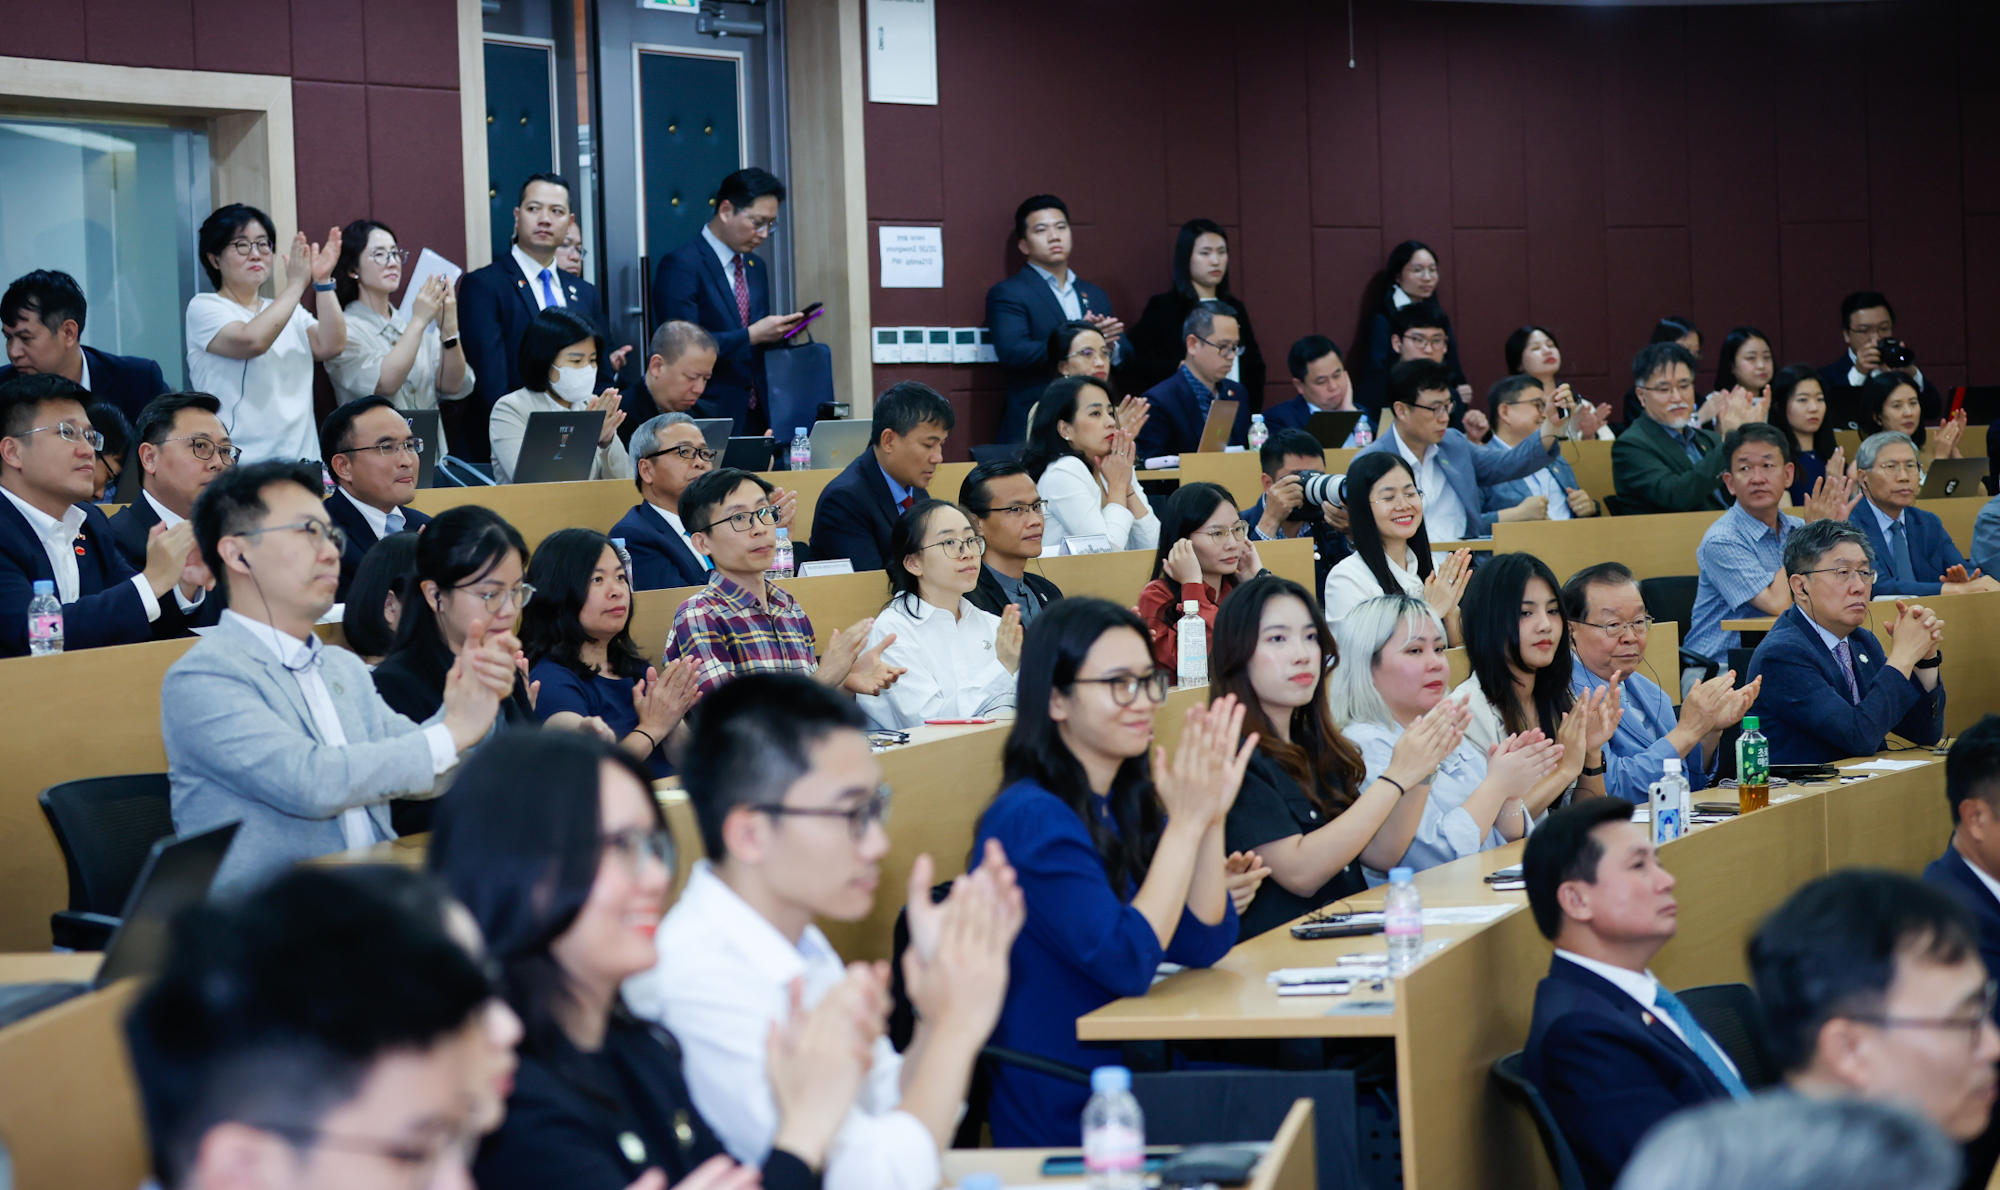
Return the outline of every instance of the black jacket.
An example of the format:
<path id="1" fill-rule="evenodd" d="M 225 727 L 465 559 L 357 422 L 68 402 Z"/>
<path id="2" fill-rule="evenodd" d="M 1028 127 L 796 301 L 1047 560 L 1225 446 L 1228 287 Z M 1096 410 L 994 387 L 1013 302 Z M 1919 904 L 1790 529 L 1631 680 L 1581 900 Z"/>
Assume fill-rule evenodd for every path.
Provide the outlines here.
<path id="1" fill-rule="evenodd" d="M 421 725 L 442 707 L 444 688 L 454 657 L 441 635 L 427 632 L 422 638 L 399 644 L 371 673 L 378 694 L 394 711 Z M 392 823 L 400 837 L 430 830 L 436 807 L 436 799 L 397 799 L 391 803 Z M 498 705 L 501 720 L 509 727 L 538 724 L 524 679 L 517 674 L 514 691 Z"/>
<path id="2" fill-rule="evenodd" d="M 91 388 L 91 400 L 116 406 L 135 427 L 143 407 L 155 397 L 170 391 L 158 362 L 142 357 L 113 355 L 86 345 L 82 347 Z M 0 383 L 4 383 L 18 373 L 11 364 L 0 368 Z"/>
<path id="3" fill-rule="evenodd" d="M 346 541 L 342 552 L 337 600 L 345 601 L 359 566 L 366 553 L 379 541 L 369 521 L 356 504 L 341 490 L 324 501 L 329 518 L 346 532 Z M 401 511 L 405 519 L 405 529 L 412 532 L 429 523 L 431 516 L 411 507 L 404 507 Z"/>
<path id="4" fill-rule="evenodd" d="M 1185 339 L 1180 331 L 1196 300 L 1174 289 L 1151 296 L 1139 321 L 1129 336 L 1135 356 L 1129 368 L 1132 390 L 1142 392 L 1164 382 L 1176 372 L 1185 356 Z M 1221 299 L 1236 309 L 1243 352 L 1238 358 L 1240 381 L 1247 391 L 1250 411 L 1259 413 L 1263 408 L 1267 370 L 1247 309 L 1238 298 Z"/>
<path id="5" fill-rule="evenodd" d="M 142 494 L 135 494 L 118 514 L 110 517 L 108 522 L 113 543 L 123 560 L 136 572 L 144 569 L 149 536 L 153 526 L 160 523 L 160 516 Z M 184 620 L 188 627 L 209 627 L 219 622 L 220 616 L 226 605 L 224 597 L 218 591 L 211 591 L 197 610 Z M 163 619 L 168 614 L 168 603 L 173 603 L 171 594 L 162 604 Z M 174 603 L 174 609 L 178 615 L 178 604 Z"/>
<path id="6" fill-rule="evenodd" d="M 1012 602 L 1002 588 L 992 567 L 982 564 L 978 586 L 966 597 L 974 606 L 995 616 L 1001 615 Z M 1038 574 L 1028 572 L 1023 575 L 1023 582 L 1042 602 L 1044 608 L 1063 597 L 1061 590 L 1049 580 Z"/>
<path id="7" fill-rule="evenodd" d="M 901 514 L 872 448 L 863 452 L 823 489 L 814 515 L 810 555 L 815 559 L 849 559 L 855 571 L 883 570 L 891 533 Z M 913 489 L 913 500 L 920 502 L 929 497 L 926 489 Z"/>
<path id="8" fill-rule="evenodd" d="M 186 636 L 188 617 L 181 613 L 172 592 L 159 598 L 160 616 L 148 624 L 143 599 L 130 579 L 140 568 L 128 565 L 113 540 L 109 519 L 96 504 L 82 503 L 86 519 L 73 543 L 79 576 L 78 600 L 64 605 L 65 651 Z M 10 499 L 0 498 L 0 657 L 29 654 L 27 615 L 34 581 L 56 578 L 41 541 Z"/>
<path id="9" fill-rule="evenodd" d="M 622 539 L 632 560 L 631 586 L 633 590 L 651 590 L 706 585 L 710 571 L 657 511 L 642 502 L 623 515 L 609 533 L 609 537 Z"/>

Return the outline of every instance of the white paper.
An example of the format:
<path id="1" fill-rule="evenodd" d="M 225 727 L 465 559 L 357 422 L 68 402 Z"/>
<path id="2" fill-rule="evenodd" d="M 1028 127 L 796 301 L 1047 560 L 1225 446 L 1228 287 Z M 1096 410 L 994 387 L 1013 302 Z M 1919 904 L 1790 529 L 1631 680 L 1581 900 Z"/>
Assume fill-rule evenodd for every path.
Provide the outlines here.
<path id="1" fill-rule="evenodd" d="M 455 286 L 462 273 L 462 269 L 426 247 L 420 253 L 414 267 L 406 278 L 403 297 L 398 309 L 398 322 L 402 325 L 408 325 L 414 298 L 431 276 L 442 275 L 448 284 Z"/>
<path id="2" fill-rule="evenodd" d="M 1511 904 L 1494 905 L 1464 906 L 1425 908 L 1422 912 L 1425 926 L 1444 925 L 1474 925 L 1492 922 L 1513 911 L 1518 906 Z"/>
<path id="3" fill-rule="evenodd" d="M 867 21 L 869 96 L 870 102 L 935 105 L 939 102 L 936 57 L 936 32 L 932 0 L 868 0 Z"/>
<path id="4" fill-rule="evenodd" d="M 1088 535 L 1065 537 L 1064 542 L 1065 554 L 1072 556 L 1114 552 L 1106 534 L 1092 534 Z"/>
<path id="5" fill-rule="evenodd" d="M 943 288 L 942 229 L 938 227 L 884 227 L 878 229 L 881 281 L 882 288 Z"/>
<path id="6" fill-rule="evenodd" d="M 1845 767 L 1841 772 L 1868 772 L 1893 773 L 1921 767 L 1930 762 L 1915 760 L 1876 759 Z"/>

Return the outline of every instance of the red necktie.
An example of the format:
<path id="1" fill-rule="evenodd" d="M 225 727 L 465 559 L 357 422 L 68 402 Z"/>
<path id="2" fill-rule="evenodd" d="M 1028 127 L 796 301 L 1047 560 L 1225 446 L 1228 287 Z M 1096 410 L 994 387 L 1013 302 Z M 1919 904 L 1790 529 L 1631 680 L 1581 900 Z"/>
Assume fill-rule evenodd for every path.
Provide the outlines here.
<path id="1" fill-rule="evenodd" d="M 749 292 L 743 254 L 734 255 L 734 291 L 740 322 L 747 329 L 751 324 Z"/>
<path id="2" fill-rule="evenodd" d="M 914 493 L 904 496 L 898 505 L 902 511 L 907 511 L 914 505 Z"/>

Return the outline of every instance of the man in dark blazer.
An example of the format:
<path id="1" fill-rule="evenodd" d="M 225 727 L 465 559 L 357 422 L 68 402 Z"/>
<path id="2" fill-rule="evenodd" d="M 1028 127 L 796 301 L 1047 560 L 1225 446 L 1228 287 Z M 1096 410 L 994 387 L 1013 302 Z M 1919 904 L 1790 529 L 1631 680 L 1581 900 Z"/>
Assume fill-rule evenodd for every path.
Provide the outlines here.
<path id="1" fill-rule="evenodd" d="M 801 321 L 803 314 L 772 314 L 769 269 L 752 253 L 768 238 L 786 195 L 784 185 L 769 172 L 753 167 L 736 171 L 723 179 L 716 196 L 715 213 L 698 235 L 661 259 L 653 280 L 653 308 L 656 319 L 693 322 L 715 337 L 717 360 L 695 414 L 701 418 L 732 417 L 736 436 L 756 436 L 769 427 L 764 353 Z"/>
<path id="2" fill-rule="evenodd" d="M 699 427 L 686 411 L 659 414 L 636 428 L 631 448 L 641 500 L 615 524 L 608 536 L 622 538 L 632 561 L 631 585 L 635 591 L 706 585 L 710 572 L 707 557 L 694 549 L 680 516 L 680 498 L 694 480 L 714 469 L 715 460 Z M 774 488 L 769 499 L 779 510 L 778 526 L 790 529 L 797 513 L 796 493 Z"/>
<path id="3" fill-rule="evenodd" d="M 1780 616 L 1753 654 L 1745 676 L 1765 680 L 1756 708 L 1769 741 L 1771 763 L 1814 764 L 1881 751 L 1890 732 L 1914 743 L 1933 745 L 1943 736 L 1946 694 L 1939 677 L 1941 626 L 1928 608 L 1898 601 L 1887 648 L 1868 629 L 1871 567 L 1879 567 L 1861 532 L 1846 521 L 1820 520 L 1791 531 L 1784 545 L 1784 567 L 1795 605 Z"/>
<path id="4" fill-rule="evenodd" d="M 1956 895 L 1977 922 L 1979 950 L 1987 972 L 2000 972 L 2000 875 L 2000 796 L 2000 716 L 1988 715 L 1956 737 L 1945 762 L 1945 790 L 1956 829 L 1941 857 L 1926 867 L 1922 880 Z M 2000 1121 L 1993 1121 L 1966 1149 L 1967 1185 L 1985 1186 L 2000 1153 Z M 1996 1023 L 2000 1025 L 2000 1006 L 1996 1006 Z"/>
<path id="5" fill-rule="evenodd" d="M 1054 373 L 1055 362 L 1047 358 L 1051 335 L 1067 321 L 1087 321 L 1102 334 L 1111 348 L 1114 368 L 1123 366 L 1130 357 L 1130 346 L 1124 337 L 1124 324 L 1113 315 L 1110 300 L 1100 287 L 1076 276 L 1071 264 L 1072 236 L 1067 206 L 1058 196 L 1043 194 L 1024 199 L 1015 212 L 1016 248 L 1028 259 L 1021 271 L 989 288 L 986 299 L 986 322 L 1006 378 L 1007 400 L 998 441 L 1005 443 L 1024 441 L 1029 411 Z"/>
<path id="6" fill-rule="evenodd" d="M 1921 485 L 1917 445 L 1905 434 L 1887 431 L 1868 436 L 1859 446 L 1855 458 L 1865 497 L 1847 519 L 1867 537 L 1879 571 L 1872 594 L 1915 596 L 2000 591 L 2000 581 L 1989 575 L 1969 575 L 1967 564 L 1938 516 L 1914 505 Z"/>
<path id="7" fill-rule="evenodd" d="M 822 491 L 813 519 L 811 550 L 814 560 L 849 559 L 856 571 L 883 570 L 895 521 L 918 501 L 928 499 L 927 484 L 943 459 L 942 445 L 955 424 L 955 414 L 946 398 L 921 382 L 905 381 L 892 386 L 876 400 L 873 413 L 871 449 L 858 457 Z"/>
<path id="8" fill-rule="evenodd" d="M 363 558 L 378 541 L 397 532 L 419 529 L 430 522 L 429 515 L 408 506 L 414 500 L 421 447 L 407 418 L 384 396 L 368 396 L 340 405 L 321 423 L 320 436 L 323 461 L 335 479 L 336 491 L 324 501 L 329 518 L 345 532 L 337 600 L 344 601 Z"/>
<path id="9" fill-rule="evenodd" d="M 1663 869 L 1646 830 L 1631 821 L 1634 804 L 1621 798 L 1598 798 L 1557 810 L 1529 837 L 1523 863 L 1526 890 L 1537 927 L 1556 945 L 1548 976 L 1538 986 L 1522 1068 L 1547 1102 L 1590 1190 L 1608 1190 L 1645 1134 L 1666 1117 L 1685 1107 L 1729 1097 L 1745 1100 L 1750 1094 L 1733 1063 L 1673 994 L 1658 983 L 1647 964 L 1677 931 L 1674 877 Z"/>
<path id="10" fill-rule="evenodd" d="M 134 482 L 128 487 L 129 501 L 109 522 L 114 544 L 127 565 L 135 571 L 146 568 L 149 537 L 155 525 L 177 527 L 191 516 L 194 503 L 210 482 L 233 465 L 238 453 L 219 417 L 220 401 L 210 394 L 170 393 L 147 403 L 134 430 Z M 211 597 L 189 616 L 192 627 L 208 627 L 218 621 L 224 600 Z"/>
<path id="11" fill-rule="evenodd" d="M 1063 594 L 1055 584 L 1029 568 L 1042 554 L 1046 504 L 1024 466 L 1016 460 L 981 463 L 967 475 L 959 491 L 959 503 L 971 513 L 975 530 L 987 541 L 978 586 L 968 597 L 974 605 L 998 617 L 1010 603 L 1018 607 L 1024 625 Z"/>
<path id="12" fill-rule="evenodd" d="M 114 405 L 134 424 L 148 401 L 169 390 L 158 362 L 141 357 L 114 355 L 80 344 L 87 314 L 87 301 L 78 283 L 66 272 L 36 269 L 11 283 L 0 299 L 0 327 L 4 327 L 9 363 L 0 369 L 0 385 L 17 375 L 50 374 L 64 377 L 89 391 L 93 400 Z"/>
<path id="13" fill-rule="evenodd" d="M 1884 339 L 1896 339 L 1894 308 L 1884 294 L 1874 291 L 1859 291 L 1848 295 L 1841 304 L 1842 333 L 1847 346 L 1843 357 L 1817 370 L 1827 402 L 1826 423 L 1835 427 L 1861 430 L 1860 389 L 1867 379 L 1886 370 L 1894 370 L 1910 377 L 1918 386 L 1923 423 L 1929 424 L 1940 418 L 1944 407 L 1942 395 L 1914 362 L 1893 369 L 1884 369 L 1880 346 Z"/>
<path id="14" fill-rule="evenodd" d="M 1234 308 L 1217 300 L 1198 301 L 1182 325 L 1185 356 L 1176 373 L 1143 394 L 1151 412 L 1137 439 L 1139 459 L 1197 452 L 1210 408 L 1219 399 L 1238 403 L 1226 445 L 1246 445 L 1251 413 L 1248 394 L 1241 384 L 1228 378 L 1229 367 L 1242 347 Z"/>
<path id="15" fill-rule="evenodd" d="M 1373 420 L 1355 404 L 1352 379 L 1339 346 L 1324 335 L 1312 334 L 1295 341 L 1287 356 L 1295 391 L 1294 397 L 1264 410 L 1265 423 L 1273 436 L 1283 429 L 1304 430 L 1312 417 L 1319 412 L 1357 412 L 1361 419 L 1342 446 L 1349 448 L 1368 445 L 1356 437 L 1362 427 L 1372 427 Z"/>
<path id="16" fill-rule="evenodd" d="M 1635 387 L 1645 412 L 1613 443 L 1612 458 L 1617 510 L 1626 515 L 1723 509 L 1721 478 L 1728 461 L 1720 448 L 1721 440 L 1741 424 L 1764 420 L 1763 398 L 1727 401 L 1719 414 L 1717 431 L 1695 428 L 1691 422 L 1696 408 L 1694 356 L 1676 343 L 1650 344 L 1635 355 L 1632 366 Z"/>

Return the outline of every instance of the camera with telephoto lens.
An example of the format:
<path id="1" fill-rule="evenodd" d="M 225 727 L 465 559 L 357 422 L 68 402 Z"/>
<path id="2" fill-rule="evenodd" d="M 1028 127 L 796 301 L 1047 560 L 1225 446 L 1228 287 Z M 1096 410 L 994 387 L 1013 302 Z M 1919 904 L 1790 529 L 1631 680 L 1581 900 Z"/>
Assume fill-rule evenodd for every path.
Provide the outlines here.
<path id="1" fill-rule="evenodd" d="M 1915 359 L 1913 350 L 1904 342 L 1895 338 L 1885 338 L 1876 343 L 1881 366 L 1885 369 L 1893 370 L 1911 366 Z"/>
<path id="2" fill-rule="evenodd" d="M 1329 503 L 1338 506 L 1344 502 L 1341 490 L 1343 477 L 1317 471 L 1308 471 L 1295 472 L 1291 477 L 1299 482 L 1302 493 L 1302 502 L 1288 519 L 1316 523 L 1325 519 L 1320 504 Z"/>

